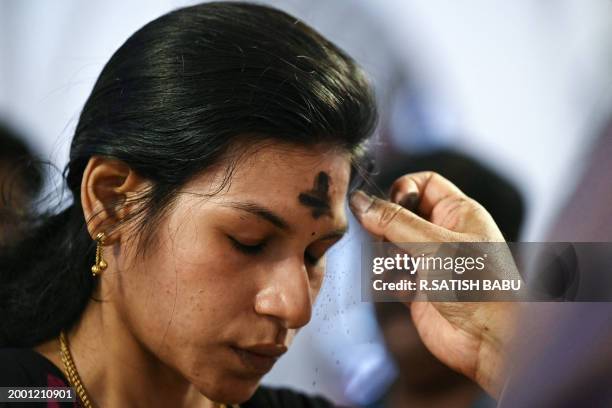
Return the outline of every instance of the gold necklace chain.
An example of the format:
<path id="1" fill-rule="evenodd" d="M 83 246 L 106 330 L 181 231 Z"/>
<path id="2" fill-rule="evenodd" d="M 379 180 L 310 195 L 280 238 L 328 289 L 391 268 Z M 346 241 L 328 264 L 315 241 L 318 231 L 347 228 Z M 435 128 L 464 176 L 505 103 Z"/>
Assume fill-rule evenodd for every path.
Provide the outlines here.
<path id="1" fill-rule="evenodd" d="M 66 336 L 63 330 L 62 330 L 59 337 L 60 345 L 60 351 L 61 359 L 63 363 L 66 376 L 71 386 L 75 389 L 82 406 L 85 408 L 92 408 L 92 405 L 89 399 L 79 375 L 73 360 L 71 354 Z"/>
<path id="2" fill-rule="evenodd" d="M 64 331 L 62 330 L 59 335 L 60 349 L 60 354 L 62 362 L 64 366 L 64 370 L 70 386 L 74 388 L 81 403 L 84 408 L 93 408 L 77 370 L 70 351 L 68 341 Z M 219 408 L 227 408 L 226 404 L 219 404 Z M 232 405 L 232 407 L 240 407 L 237 405 Z"/>

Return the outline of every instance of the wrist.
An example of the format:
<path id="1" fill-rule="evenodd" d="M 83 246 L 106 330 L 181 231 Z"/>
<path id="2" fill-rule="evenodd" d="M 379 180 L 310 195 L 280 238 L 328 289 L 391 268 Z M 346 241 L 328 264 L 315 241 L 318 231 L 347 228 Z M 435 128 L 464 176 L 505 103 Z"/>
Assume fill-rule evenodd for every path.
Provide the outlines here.
<path id="1" fill-rule="evenodd" d="M 488 394 L 497 399 L 502 390 L 505 383 L 508 371 L 508 360 L 507 358 L 509 346 L 515 332 L 516 320 L 518 313 L 518 304 L 514 303 L 497 303 L 492 306 L 494 315 L 488 321 L 497 323 L 494 327 L 487 325 L 483 326 L 483 334 L 478 353 L 478 361 L 474 379 Z"/>
<path id="2" fill-rule="evenodd" d="M 504 370 L 505 359 L 503 355 L 503 351 L 498 344 L 485 341 L 481 346 L 479 351 L 478 362 L 474 380 L 490 395 L 494 398 L 497 399 L 501 391 L 505 379 Z"/>

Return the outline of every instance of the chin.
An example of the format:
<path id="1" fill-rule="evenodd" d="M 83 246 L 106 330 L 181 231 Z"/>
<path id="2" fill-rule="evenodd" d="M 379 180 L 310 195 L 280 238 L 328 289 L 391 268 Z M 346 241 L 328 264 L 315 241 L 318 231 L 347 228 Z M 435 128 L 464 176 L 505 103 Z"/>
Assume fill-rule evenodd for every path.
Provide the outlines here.
<path id="1" fill-rule="evenodd" d="M 214 384 L 208 384 L 207 386 L 194 384 L 201 394 L 206 396 L 209 399 L 217 403 L 234 404 L 239 404 L 244 402 L 251 398 L 257 389 L 260 383 L 260 378 L 255 379 L 249 378 L 249 379 L 233 377 L 220 379 Z"/>

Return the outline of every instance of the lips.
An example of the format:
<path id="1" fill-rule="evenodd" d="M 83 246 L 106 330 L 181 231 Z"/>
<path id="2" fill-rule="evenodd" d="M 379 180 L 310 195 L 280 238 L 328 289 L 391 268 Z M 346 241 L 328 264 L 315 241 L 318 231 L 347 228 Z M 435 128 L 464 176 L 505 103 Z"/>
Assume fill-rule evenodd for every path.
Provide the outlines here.
<path id="1" fill-rule="evenodd" d="M 283 345 L 269 344 L 264 344 L 247 347 L 232 347 L 233 351 L 237 354 L 243 365 L 247 368 L 259 374 L 264 374 L 271 370 L 271 369 L 280 356 L 287 351 L 287 347 Z"/>

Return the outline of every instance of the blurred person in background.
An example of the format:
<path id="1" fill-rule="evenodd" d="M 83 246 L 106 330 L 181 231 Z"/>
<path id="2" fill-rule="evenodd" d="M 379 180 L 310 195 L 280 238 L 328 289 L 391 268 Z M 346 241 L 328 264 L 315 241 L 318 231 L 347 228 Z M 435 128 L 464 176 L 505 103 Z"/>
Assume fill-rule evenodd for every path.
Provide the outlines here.
<path id="1" fill-rule="evenodd" d="M 21 222 L 29 213 L 37 195 L 40 191 L 43 181 L 41 169 L 31 149 L 20 135 L 4 123 L 0 123 L 0 246 L 8 245 L 12 242 L 19 242 L 21 233 Z"/>

